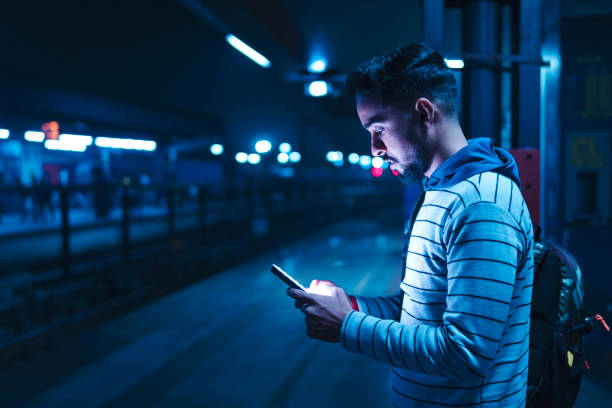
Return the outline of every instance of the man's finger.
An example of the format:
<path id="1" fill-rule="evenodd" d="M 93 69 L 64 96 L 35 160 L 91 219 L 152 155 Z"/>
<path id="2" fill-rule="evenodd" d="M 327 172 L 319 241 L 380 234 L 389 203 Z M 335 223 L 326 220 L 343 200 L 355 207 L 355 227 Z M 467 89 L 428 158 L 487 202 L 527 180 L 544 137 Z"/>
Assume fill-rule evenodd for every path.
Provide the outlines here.
<path id="1" fill-rule="evenodd" d="M 304 306 L 303 305 L 309 304 L 307 302 L 301 299 L 296 299 L 294 303 L 296 308 L 300 309 Z"/>
<path id="2" fill-rule="evenodd" d="M 295 299 L 298 299 L 310 302 L 313 300 L 313 297 L 308 293 L 300 289 L 290 288 L 287 291 L 287 295 Z"/>

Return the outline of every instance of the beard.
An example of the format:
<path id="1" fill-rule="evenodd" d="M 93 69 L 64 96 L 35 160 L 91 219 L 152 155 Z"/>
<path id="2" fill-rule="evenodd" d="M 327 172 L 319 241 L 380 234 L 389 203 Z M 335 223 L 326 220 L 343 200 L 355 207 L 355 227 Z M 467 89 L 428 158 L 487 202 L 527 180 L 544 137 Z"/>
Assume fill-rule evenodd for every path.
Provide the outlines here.
<path id="1" fill-rule="evenodd" d="M 426 163 L 427 161 L 424 149 L 417 149 L 413 158 L 412 162 L 408 164 L 401 164 L 402 171 L 398 175 L 398 177 L 402 183 L 407 184 L 420 183 L 424 177 L 424 173 L 426 169 Z"/>
<path id="2" fill-rule="evenodd" d="M 403 184 L 411 184 L 421 182 L 424 176 L 425 167 L 422 161 L 420 160 L 410 164 L 411 165 L 402 166 L 402 172 L 398 174 L 398 177 Z"/>

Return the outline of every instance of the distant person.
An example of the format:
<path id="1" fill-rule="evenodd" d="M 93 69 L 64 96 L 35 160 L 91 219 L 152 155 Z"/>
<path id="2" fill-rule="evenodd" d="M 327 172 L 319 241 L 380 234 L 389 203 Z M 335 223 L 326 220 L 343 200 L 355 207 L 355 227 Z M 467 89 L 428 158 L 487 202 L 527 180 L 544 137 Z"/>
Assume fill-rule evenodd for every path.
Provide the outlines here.
<path id="1" fill-rule="evenodd" d="M 42 221 L 46 222 L 54 219 L 54 210 L 51 201 L 53 191 L 49 174 L 44 171 L 39 181 L 37 183 L 35 177 L 33 177 L 33 192 L 32 192 L 34 220 L 37 222 Z"/>
<path id="2" fill-rule="evenodd" d="M 112 192 L 112 188 L 103 170 L 100 166 L 93 166 L 91 172 L 91 178 L 93 186 L 93 200 L 95 212 L 97 218 L 107 218 L 109 215 L 112 208 L 113 201 Z"/>
<path id="3" fill-rule="evenodd" d="M 362 125 L 370 133 L 372 154 L 386 160 L 404 182 L 422 181 L 424 190 L 406 227 L 405 273 L 395 296 L 385 297 L 348 296 L 344 290 L 327 281 L 313 281 L 307 292 L 294 289 L 287 290 L 305 314 L 308 335 L 313 338 L 341 344 L 343 348 L 393 366 L 392 375 L 393 404 L 398 407 L 523 407 L 526 397 L 534 245 L 531 220 L 520 190 L 516 164 L 508 152 L 494 147 L 488 138 L 466 140 L 457 118 L 457 90 L 454 76 L 439 53 L 423 44 L 413 44 L 370 60 L 349 74 L 346 85 L 356 100 L 357 112 Z M 323 288 L 329 290 L 327 295 L 319 294 Z"/>

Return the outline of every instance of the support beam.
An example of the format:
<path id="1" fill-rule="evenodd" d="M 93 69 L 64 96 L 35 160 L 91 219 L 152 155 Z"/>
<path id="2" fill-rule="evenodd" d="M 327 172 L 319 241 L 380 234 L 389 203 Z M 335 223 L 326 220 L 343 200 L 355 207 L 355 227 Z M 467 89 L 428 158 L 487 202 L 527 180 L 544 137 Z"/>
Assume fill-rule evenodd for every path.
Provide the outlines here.
<path id="1" fill-rule="evenodd" d="M 497 146 L 500 142 L 501 88 L 500 62 L 492 59 L 479 61 L 467 60 L 463 71 L 463 101 L 462 105 L 463 115 L 463 128 L 468 138 L 483 137 L 490 137 Z M 501 53 L 501 14 L 500 5 L 497 1 L 489 0 L 466 1 L 463 11 L 463 53 L 490 55 Z"/>
<path id="2" fill-rule="evenodd" d="M 443 45 L 444 12 L 444 0 L 421 0 L 421 18 L 422 22 L 421 29 L 421 37 L 423 42 L 440 52 Z"/>
<path id="3" fill-rule="evenodd" d="M 540 100 L 540 66 L 535 64 L 513 63 L 512 70 L 513 74 L 512 123 L 512 146 L 526 148 L 530 147 L 539 148 L 540 138 L 539 124 L 540 118 L 540 106 L 535 102 Z M 512 3 L 513 11 L 513 26 L 518 28 L 513 37 L 513 53 L 523 56 L 530 60 L 539 60 L 541 53 L 541 0 L 517 0 Z"/>
<path id="4" fill-rule="evenodd" d="M 541 159 L 541 209 L 543 234 L 548 239 L 560 244 L 562 240 L 564 217 L 564 192 L 562 188 L 564 182 L 563 137 L 561 114 L 561 27 L 560 0 L 544 0 L 542 6 L 546 12 L 542 14 L 542 58 L 549 62 L 549 66 L 542 68 L 541 75 L 542 94 L 541 99 L 540 141 Z"/>

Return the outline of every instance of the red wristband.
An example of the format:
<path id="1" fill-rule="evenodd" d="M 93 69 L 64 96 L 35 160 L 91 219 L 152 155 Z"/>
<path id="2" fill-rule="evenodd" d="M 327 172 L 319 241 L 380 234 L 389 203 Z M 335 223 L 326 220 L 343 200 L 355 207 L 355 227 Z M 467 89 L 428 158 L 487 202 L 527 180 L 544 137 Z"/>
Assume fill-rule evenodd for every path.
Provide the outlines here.
<path id="1" fill-rule="evenodd" d="M 349 296 L 350 300 L 351 300 L 352 308 L 355 311 L 359 311 L 359 306 L 357 302 L 355 297 L 353 296 Z"/>

